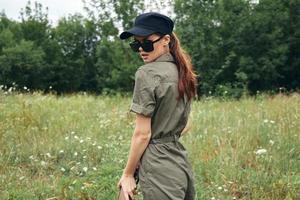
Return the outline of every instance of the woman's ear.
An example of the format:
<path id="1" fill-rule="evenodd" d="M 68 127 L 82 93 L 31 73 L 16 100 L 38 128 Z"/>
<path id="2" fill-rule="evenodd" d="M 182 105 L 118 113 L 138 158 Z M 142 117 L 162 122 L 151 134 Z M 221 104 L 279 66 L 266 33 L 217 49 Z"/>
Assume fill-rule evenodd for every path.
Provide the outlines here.
<path id="1" fill-rule="evenodd" d="M 164 36 L 163 41 L 163 46 L 167 46 L 170 42 L 170 35 L 168 34 Z"/>

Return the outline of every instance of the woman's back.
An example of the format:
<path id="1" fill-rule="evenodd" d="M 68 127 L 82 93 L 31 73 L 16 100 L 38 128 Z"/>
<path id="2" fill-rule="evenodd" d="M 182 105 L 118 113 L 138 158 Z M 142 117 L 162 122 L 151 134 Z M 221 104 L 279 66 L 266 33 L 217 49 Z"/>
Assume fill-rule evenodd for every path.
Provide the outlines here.
<path id="1" fill-rule="evenodd" d="M 174 62 L 174 59 L 170 52 L 162 55 L 152 62 L 144 65 L 139 68 L 136 73 L 136 85 L 133 97 L 131 109 L 133 112 L 136 106 L 142 101 L 145 107 L 145 115 L 149 115 L 152 116 L 151 130 L 153 139 L 174 135 L 180 136 L 180 134 L 186 125 L 190 111 L 191 102 L 187 100 L 186 94 L 184 97 L 177 101 L 176 98 L 179 95 L 178 90 L 178 70 Z"/>

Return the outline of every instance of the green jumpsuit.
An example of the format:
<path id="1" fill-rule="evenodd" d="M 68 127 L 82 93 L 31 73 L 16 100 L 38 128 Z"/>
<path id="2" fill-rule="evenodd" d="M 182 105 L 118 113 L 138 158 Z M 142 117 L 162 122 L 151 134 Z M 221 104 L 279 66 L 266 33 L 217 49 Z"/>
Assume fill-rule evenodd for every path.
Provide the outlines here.
<path id="1" fill-rule="evenodd" d="M 145 116 L 151 117 L 151 139 L 140 160 L 139 177 L 139 182 L 144 200 L 194 200 L 196 197 L 194 185 L 194 176 L 191 165 L 187 159 L 187 152 L 184 146 L 178 140 L 182 131 L 186 125 L 190 111 L 191 101 L 187 101 L 186 95 L 177 102 L 176 98 L 178 95 L 178 71 L 174 61 L 174 57 L 169 53 L 165 53 L 152 62 L 148 63 L 139 67 L 135 74 L 135 83 L 132 101 L 130 107 L 130 111 L 141 114 Z"/>

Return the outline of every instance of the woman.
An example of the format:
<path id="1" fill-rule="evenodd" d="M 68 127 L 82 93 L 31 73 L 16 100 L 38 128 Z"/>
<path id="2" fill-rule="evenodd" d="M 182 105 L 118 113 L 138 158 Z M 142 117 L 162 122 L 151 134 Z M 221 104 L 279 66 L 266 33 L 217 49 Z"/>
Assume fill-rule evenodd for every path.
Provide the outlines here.
<path id="1" fill-rule="evenodd" d="M 135 76 L 135 84 L 130 111 L 136 113 L 136 123 L 134 133 L 131 140 L 131 146 L 127 163 L 122 176 L 117 185 L 122 188 L 129 200 L 128 194 L 133 200 L 135 195 L 136 185 L 133 174 L 138 166 L 138 170 L 139 182 L 144 200 L 194 200 L 196 195 L 194 187 L 194 177 L 192 168 L 187 159 L 187 153 L 185 148 L 177 139 L 188 130 L 187 122 L 190 111 L 191 101 L 196 94 L 196 76 L 193 70 L 189 56 L 182 50 L 178 39 L 173 31 L 174 23 L 169 17 L 155 12 L 151 12 L 142 14 L 136 17 L 134 27 L 120 34 L 120 39 L 126 39 L 132 36 L 134 37 L 134 41 L 130 43 L 132 50 L 138 52 L 145 64 L 137 69 Z"/>

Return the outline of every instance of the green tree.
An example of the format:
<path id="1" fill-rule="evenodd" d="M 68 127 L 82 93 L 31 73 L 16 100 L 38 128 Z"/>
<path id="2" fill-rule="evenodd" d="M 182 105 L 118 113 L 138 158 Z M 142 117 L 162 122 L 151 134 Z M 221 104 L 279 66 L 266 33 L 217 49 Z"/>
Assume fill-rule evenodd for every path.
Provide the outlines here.
<path id="1" fill-rule="evenodd" d="M 225 86 L 228 90 L 244 92 L 246 88 L 251 94 L 255 94 L 257 90 L 267 91 L 272 90 L 277 90 L 278 87 L 285 87 L 288 89 L 295 89 L 299 88 L 299 59 L 297 55 L 299 52 L 299 35 L 299 11 L 295 8 L 299 7 L 299 1 L 261 0 L 258 5 L 252 4 L 245 0 L 230 0 L 226 1 L 220 0 L 216 1 L 176 0 L 174 4 L 177 24 L 177 30 L 183 42 L 192 56 L 194 64 L 201 77 L 200 81 L 201 85 L 199 92 L 206 95 L 210 91 L 219 94 L 220 86 Z"/>
<path id="2" fill-rule="evenodd" d="M 31 6 L 31 1 L 28 1 L 24 12 L 22 8 L 20 13 L 22 21 L 20 25 L 21 25 L 22 34 L 22 38 L 26 40 L 34 41 L 36 44 L 40 46 L 44 41 L 49 36 L 48 31 L 50 28 L 47 11 L 48 13 L 48 9 L 46 6 L 46 11 L 43 11 L 43 7 L 42 4 L 36 2 L 35 1 L 33 9 Z"/>
<path id="3" fill-rule="evenodd" d="M 85 42 L 85 28 L 83 24 L 83 16 L 76 14 L 75 15 L 71 15 L 67 18 L 63 18 L 59 20 L 57 27 L 52 31 L 52 40 L 55 42 L 53 47 L 58 51 L 53 55 L 55 59 L 49 67 L 49 71 L 51 71 L 51 75 L 48 78 L 48 82 L 51 83 L 52 88 L 60 92 L 74 92 L 79 89 L 81 84 L 84 79 L 84 64 Z"/>
<path id="4" fill-rule="evenodd" d="M 88 5 L 86 5 L 85 9 L 89 14 L 90 18 L 95 22 L 99 36 L 99 41 L 97 45 L 97 49 L 95 59 L 95 69 L 96 77 L 95 79 L 97 83 L 98 92 L 128 91 L 132 91 L 134 80 L 134 72 L 139 65 L 141 65 L 141 60 L 134 53 L 129 50 L 128 42 L 120 41 L 119 37 L 119 30 L 123 30 L 132 26 L 134 18 L 138 15 L 136 14 L 143 11 L 144 5 L 143 1 L 137 0 L 120 1 L 110 0 L 100 1 L 91 0 Z"/>
<path id="5" fill-rule="evenodd" d="M 1 79 L 0 81 L 1 83 L 9 86 L 14 82 L 21 87 L 25 86 L 31 88 L 35 88 L 41 80 L 42 74 L 41 66 L 45 65 L 44 64 L 44 57 L 45 55 L 43 51 L 40 47 L 36 47 L 32 41 L 28 41 L 22 40 L 20 43 L 13 47 L 4 48 L 1 56 L 0 57 Z"/>
<path id="6" fill-rule="evenodd" d="M 300 56 L 299 58 L 300 52 L 300 10 L 298 9 L 300 6 L 300 0 L 291 0 L 287 1 L 280 2 L 287 8 L 285 12 L 288 16 L 284 22 L 282 22 L 283 28 L 283 33 L 285 37 L 285 42 L 288 46 L 286 54 L 286 59 L 285 66 L 279 69 L 279 72 L 282 76 L 279 78 L 278 85 L 283 86 L 290 90 L 300 88 Z"/>

